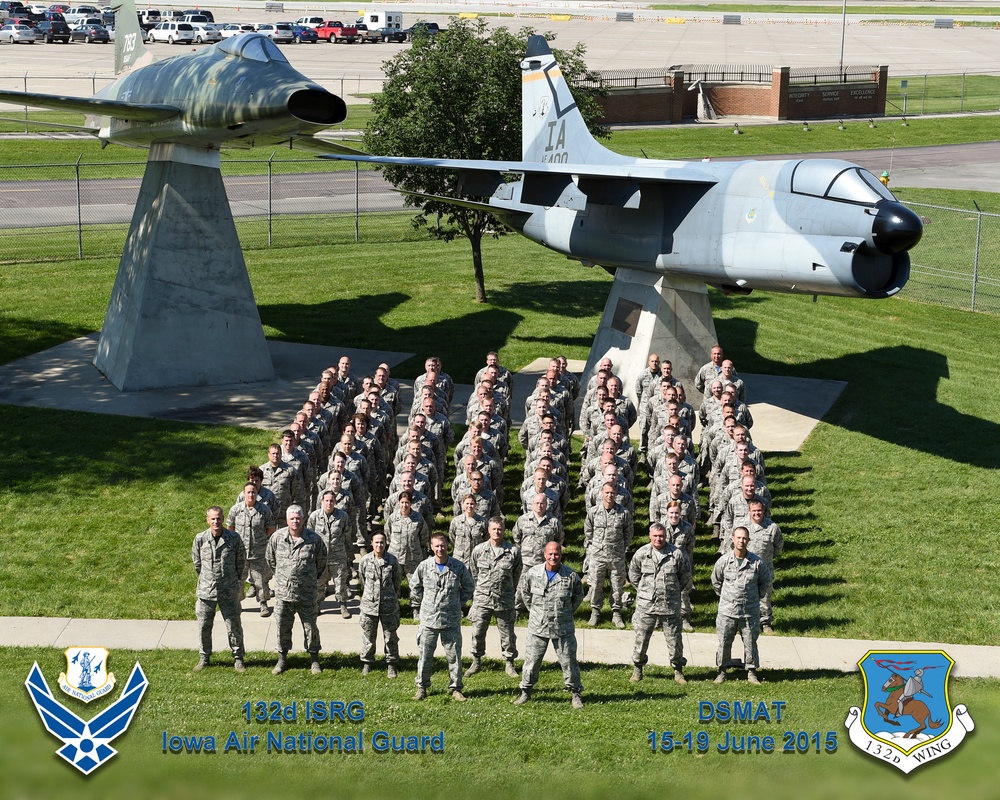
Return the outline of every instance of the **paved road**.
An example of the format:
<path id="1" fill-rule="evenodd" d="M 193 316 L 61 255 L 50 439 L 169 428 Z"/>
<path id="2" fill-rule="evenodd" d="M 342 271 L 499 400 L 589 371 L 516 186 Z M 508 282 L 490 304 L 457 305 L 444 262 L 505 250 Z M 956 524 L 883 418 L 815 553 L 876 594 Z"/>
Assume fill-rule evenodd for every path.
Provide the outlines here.
<path id="1" fill-rule="evenodd" d="M 1000 193 L 1000 142 L 888 150 L 850 151 L 811 154 L 816 157 L 842 158 L 862 165 L 878 174 L 891 166 L 892 188 L 907 187 L 950 188 Z M 356 207 L 362 212 L 404 210 L 402 198 L 377 172 L 365 171 L 360 191 L 356 196 L 354 171 L 341 173 L 306 173 L 275 176 L 271 190 L 270 207 L 274 214 L 353 213 Z M 2 228 L 36 227 L 40 218 L 50 225 L 73 225 L 77 223 L 77 193 L 75 180 L 46 180 L 32 183 L 13 181 L 0 182 L 0 209 L 5 210 Z M 120 179 L 86 179 L 81 182 L 82 219 L 84 223 L 129 223 L 140 185 L 140 177 Z M 224 179 L 234 217 L 259 216 L 268 212 L 267 177 L 259 176 L 229 176 Z M 795 158 L 796 154 L 759 156 L 764 160 Z"/>

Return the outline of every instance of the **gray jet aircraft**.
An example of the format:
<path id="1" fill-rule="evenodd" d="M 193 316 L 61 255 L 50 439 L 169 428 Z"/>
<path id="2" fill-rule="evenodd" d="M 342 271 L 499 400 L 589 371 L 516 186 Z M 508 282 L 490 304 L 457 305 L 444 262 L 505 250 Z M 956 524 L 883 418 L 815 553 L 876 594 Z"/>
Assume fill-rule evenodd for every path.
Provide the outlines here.
<path id="1" fill-rule="evenodd" d="M 696 279 L 730 293 L 746 294 L 754 289 L 807 294 L 884 298 L 897 294 L 909 277 L 910 261 L 907 252 L 921 239 L 922 222 L 867 170 L 848 161 L 806 158 L 783 161 L 689 162 L 628 157 L 607 150 L 591 136 L 545 38 L 531 36 L 522 63 L 522 161 L 500 161 L 330 155 L 322 157 L 386 164 L 436 167 L 460 172 L 462 198 L 433 198 L 491 212 L 511 228 L 549 248 L 588 265 L 628 269 Z"/>
<path id="2" fill-rule="evenodd" d="M 51 109 L 86 113 L 88 127 L 102 142 L 144 147 L 157 143 L 170 143 L 209 149 L 228 147 L 248 148 L 283 144 L 326 152 L 355 152 L 350 148 L 313 138 L 314 134 L 347 118 L 345 101 L 293 69 L 278 47 L 262 34 L 246 33 L 198 50 L 159 60 L 145 47 L 133 0 L 126 0 L 116 8 L 116 81 L 89 98 L 0 90 L 0 101 Z"/>

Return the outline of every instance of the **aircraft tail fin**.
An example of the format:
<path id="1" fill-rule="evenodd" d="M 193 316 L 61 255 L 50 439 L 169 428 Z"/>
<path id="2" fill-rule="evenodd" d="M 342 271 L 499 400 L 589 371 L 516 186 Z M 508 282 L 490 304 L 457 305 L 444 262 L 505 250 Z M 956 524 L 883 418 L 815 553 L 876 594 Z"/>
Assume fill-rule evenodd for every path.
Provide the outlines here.
<path id="1" fill-rule="evenodd" d="M 521 63 L 522 77 L 522 160 L 531 162 L 615 164 L 631 160 L 602 147 L 592 136 L 579 110 L 566 81 L 546 39 L 538 34 L 528 38 L 526 55 Z"/>
<path id="2" fill-rule="evenodd" d="M 115 71 L 117 75 L 128 72 L 137 67 L 143 66 L 156 60 L 152 53 L 145 48 L 145 33 L 139 23 L 134 0 L 123 0 L 113 7 L 115 14 Z"/>

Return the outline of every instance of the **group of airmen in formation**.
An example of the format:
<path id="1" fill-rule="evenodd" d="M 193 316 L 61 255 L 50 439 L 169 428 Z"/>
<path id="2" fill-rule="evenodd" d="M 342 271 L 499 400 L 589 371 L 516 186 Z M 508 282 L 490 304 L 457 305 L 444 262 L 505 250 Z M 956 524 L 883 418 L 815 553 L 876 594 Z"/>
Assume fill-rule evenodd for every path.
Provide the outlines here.
<path id="1" fill-rule="evenodd" d="M 675 681 L 685 683 L 682 631 L 691 631 L 695 527 L 707 523 L 720 550 L 710 581 L 719 599 L 716 683 L 725 681 L 735 635 L 741 634 L 749 682 L 758 683 L 758 635 L 772 632 L 773 562 L 784 546 L 781 531 L 771 519 L 763 456 L 751 441 L 745 384 L 717 345 L 693 382 L 702 399 L 697 413 L 668 362 L 652 354 L 629 399 L 608 358 L 585 387 L 568 371 L 565 357 L 552 359 L 527 401 L 518 437 L 524 452 L 524 481 L 519 487 L 504 486 L 510 448 L 512 376 L 490 352 L 467 405 L 467 431 L 458 443 L 448 417 L 456 388 L 437 358 L 429 358 L 415 384 L 405 435 L 398 434 L 396 420 L 403 412 L 399 386 L 386 363 L 361 380 L 352 374 L 349 357 L 327 371 L 261 465 L 249 467 L 242 491 L 228 511 L 216 505 L 207 511 L 208 529 L 195 536 L 191 554 L 198 577 L 196 612 L 202 636 L 198 672 L 210 664 L 213 623 L 217 608 L 226 624 L 237 673 L 245 670 L 240 604 L 249 591 L 265 617 L 271 614 L 272 583 L 279 655 L 273 674 L 286 671 L 295 615 L 300 619 L 313 674 L 322 673 L 317 618 L 328 595 L 333 597 L 343 617 L 350 618 L 351 582 L 355 570 L 360 600 L 362 674 L 375 668 L 377 631 L 382 625 L 387 676 L 396 679 L 404 581 L 418 632 L 417 701 L 426 697 L 439 638 L 447 657 L 450 695 L 463 702 L 463 680 L 481 671 L 488 627 L 495 619 L 507 675 L 521 678 L 517 705 L 529 701 L 551 641 L 575 708 L 583 707 L 574 614 L 586 598 L 590 600 L 590 626 L 600 625 L 607 581 L 612 625 L 624 630 L 628 582 L 634 590 L 632 680 L 641 682 L 652 632 L 663 629 Z M 581 492 L 585 503 L 583 577 L 563 562 L 564 513 L 572 493 Z M 648 542 L 632 551 L 635 511 L 633 490 L 641 465 L 650 479 Z M 471 599 L 472 663 L 463 673 L 461 622 Z M 584 435 L 577 486 L 570 488 L 571 436 L 579 429 Z M 508 538 L 501 504 L 517 491 L 522 511 Z M 515 620 L 528 614 L 524 663 L 519 673 Z M 454 443 L 455 476 L 447 492 L 448 452 Z M 696 457 L 692 440 L 696 412 L 702 427 Z M 709 506 L 703 516 L 698 501 L 701 487 L 708 486 Z M 638 423 L 639 449 L 629 440 L 629 430 Z M 451 512 L 447 533 L 433 530 Z"/>

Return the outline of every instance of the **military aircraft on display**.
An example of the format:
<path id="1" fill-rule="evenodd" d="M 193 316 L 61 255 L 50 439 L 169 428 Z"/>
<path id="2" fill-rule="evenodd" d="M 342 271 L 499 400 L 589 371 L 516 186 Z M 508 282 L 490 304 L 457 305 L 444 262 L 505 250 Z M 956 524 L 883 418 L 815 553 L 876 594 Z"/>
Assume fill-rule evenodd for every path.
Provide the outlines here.
<path id="1" fill-rule="evenodd" d="M 116 8 L 115 70 L 119 78 L 90 98 L 0 90 L 0 101 L 50 109 L 80 112 L 88 115 L 88 128 L 103 142 L 145 147 L 158 142 L 205 148 L 270 146 L 292 142 L 297 146 L 331 152 L 355 152 L 349 148 L 312 138 L 315 133 L 346 119 L 347 111 L 343 100 L 293 69 L 278 47 L 262 34 L 246 33 L 194 51 L 159 60 L 145 47 L 133 0 L 127 0 Z"/>
<path id="2" fill-rule="evenodd" d="M 201 49 L 157 61 L 145 47 L 133 0 L 126 0 L 116 7 L 116 80 L 89 99 L 27 92 L 0 91 L 0 102 L 85 113 L 87 128 L 103 142 L 150 148 L 147 164 L 93 362 L 117 388 L 123 391 L 274 380 L 274 371 L 221 174 L 220 148 L 286 145 L 329 152 L 355 152 L 349 148 L 316 138 L 313 134 L 346 118 L 345 101 L 294 70 L 276 45 L 263 35 L 247 33 Z"/>
<path id="3" fill-rule="evenodd" d="M 443 168 L 459 172 L 461 198 L 431 198 L 463 206 L 487 210 L 524 236 L 585 264 L 695 279 L 729 293 L 746 294 L 755 289 L 808 294 L 884 298 L 896 294 L 909 279 L 909 250 L 921 239 L 922 222 L 867 170 L 848 161 L 804 158 L 784 161 L 689 162 L 628 157 L 607 150 L 591 136 L 544 36 L 531 36 L 522 63 L 522 161 L 502 161 L 327 155 L 321 157 L 385 164 Z"/>

